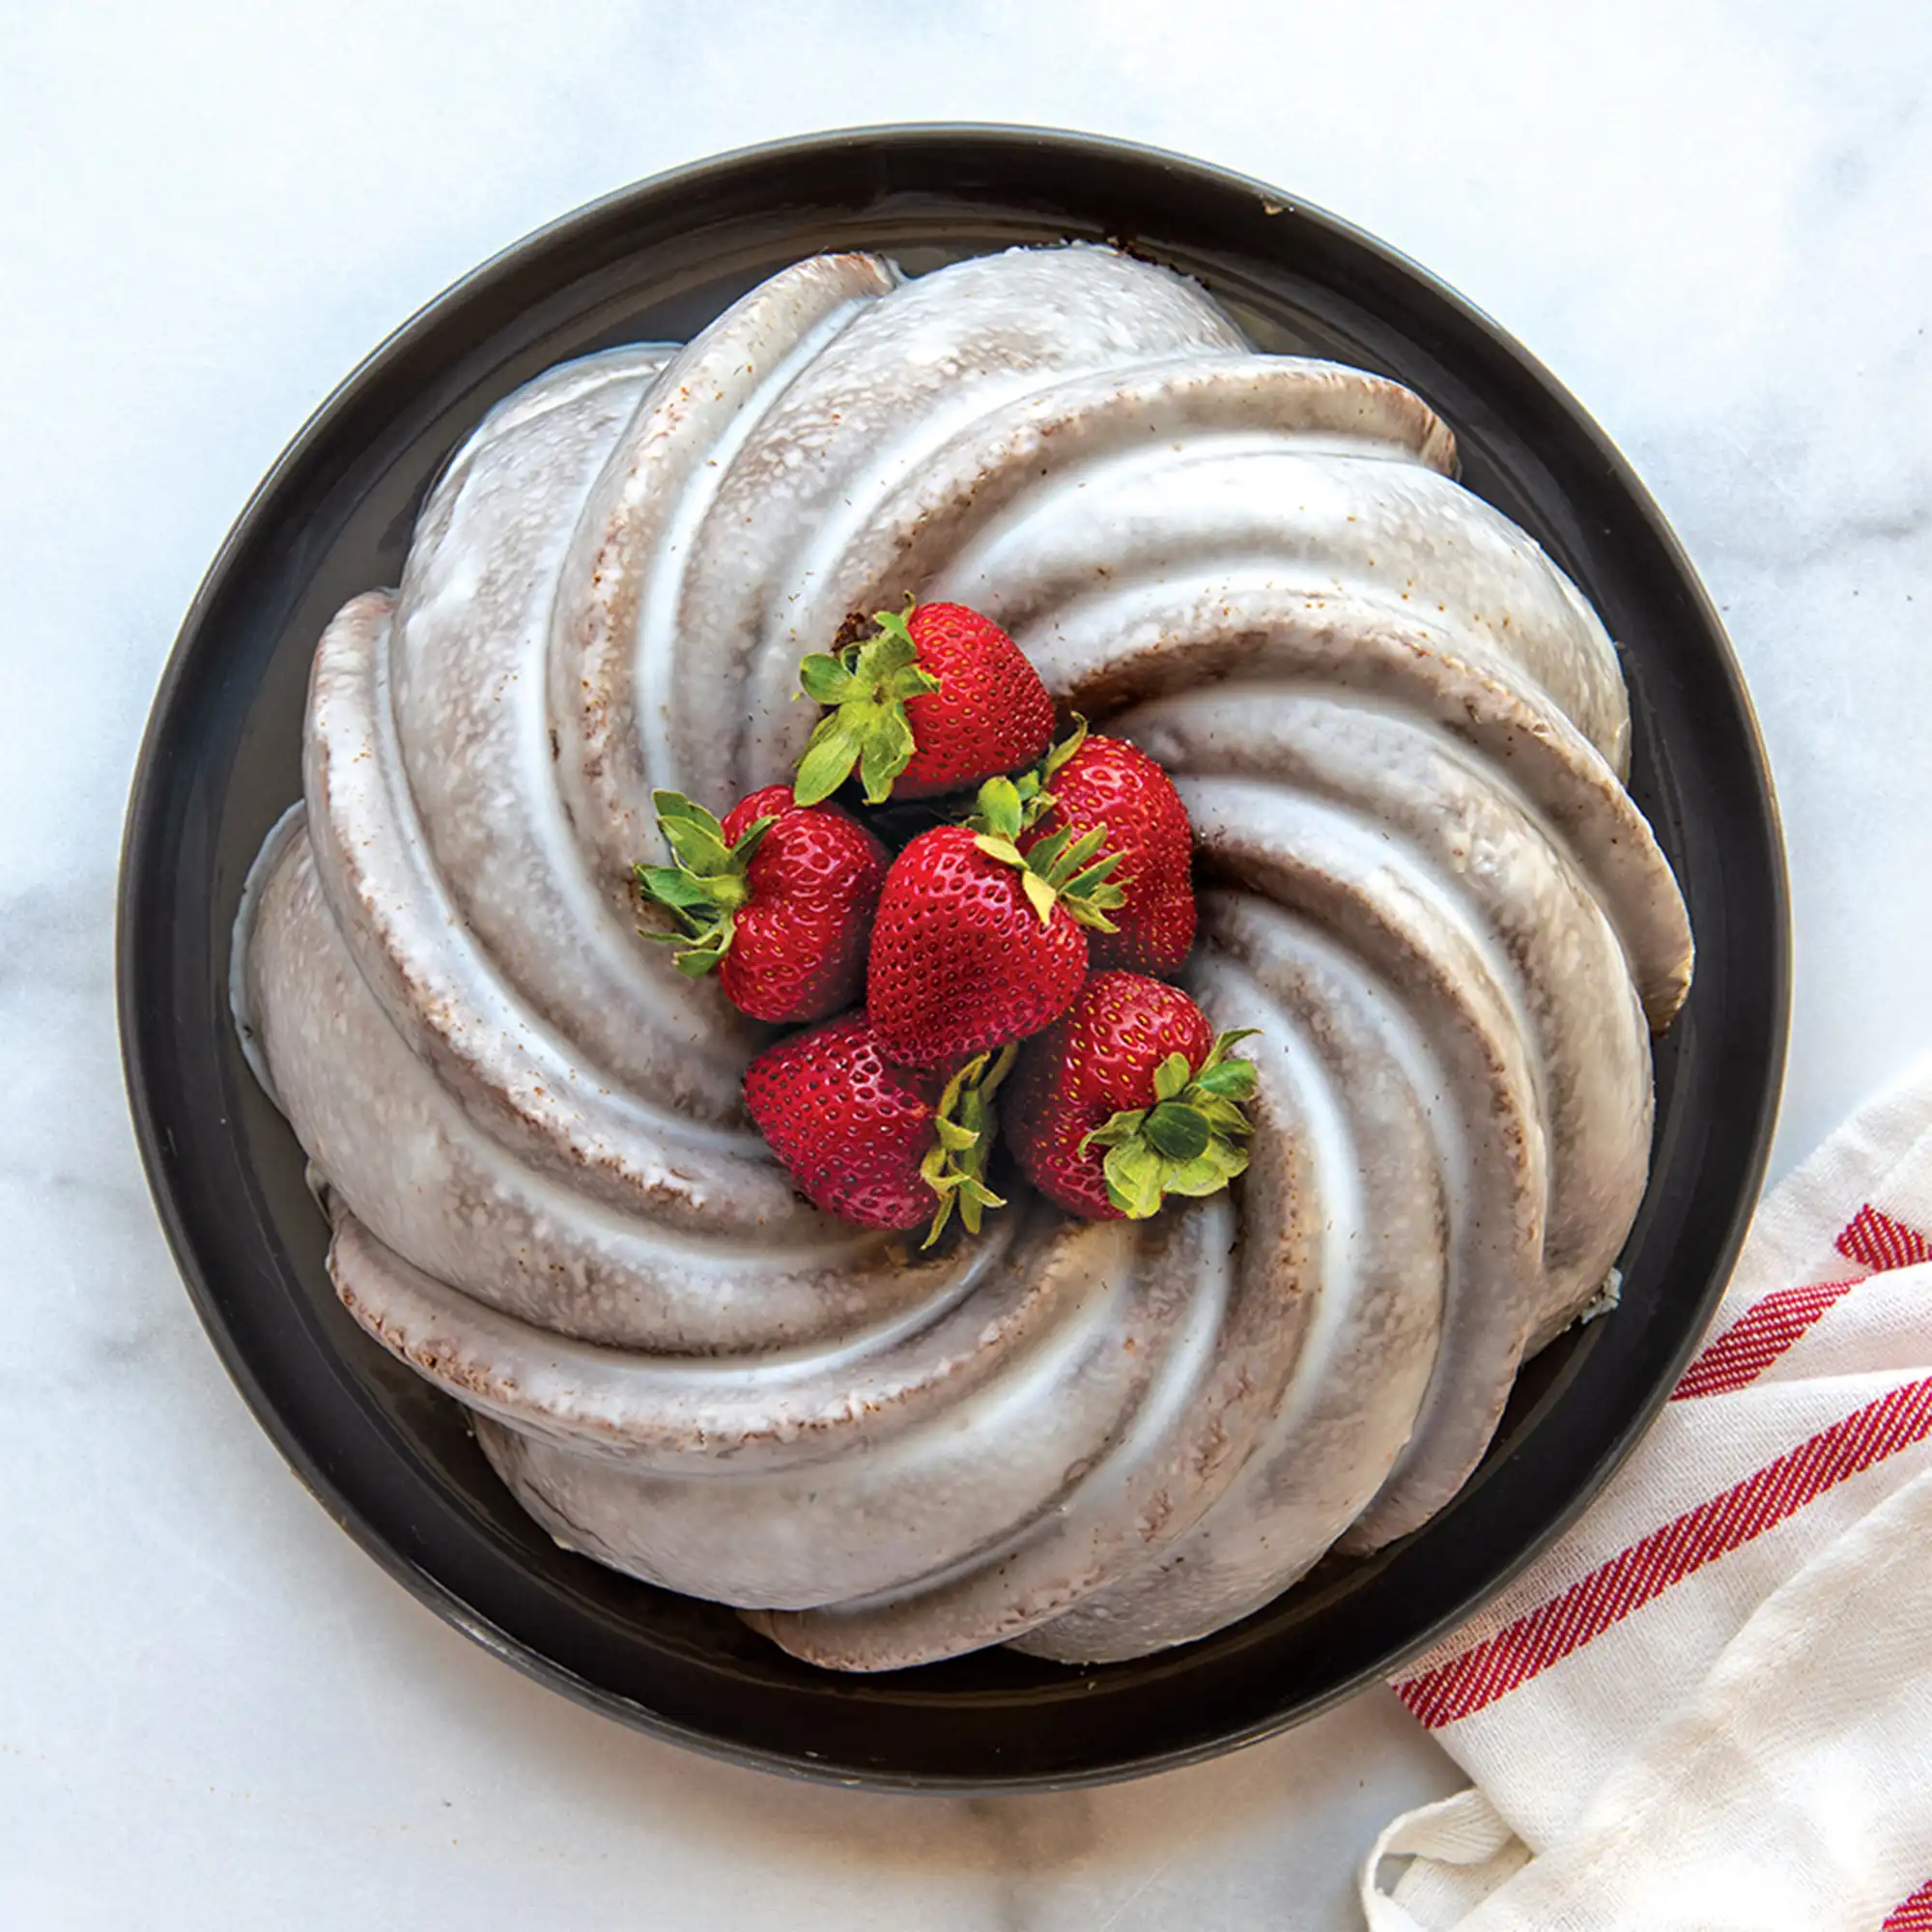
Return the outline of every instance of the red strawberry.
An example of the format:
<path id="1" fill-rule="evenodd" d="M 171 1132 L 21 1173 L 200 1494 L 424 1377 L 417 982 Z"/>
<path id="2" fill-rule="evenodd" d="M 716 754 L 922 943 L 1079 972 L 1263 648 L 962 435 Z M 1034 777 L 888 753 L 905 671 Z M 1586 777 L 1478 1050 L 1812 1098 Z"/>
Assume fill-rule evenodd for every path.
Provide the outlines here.
<path id="1" fill-rule="evenodd" d="M 720 967 L 724 992 L 740 1009 L 761 1020 L 785 1021 L 817 1018 L 848 1005 L 862 989 L 867 928 L 889 867 L 891 855 L 872 834 L 838 807 L 796 808 L 789 787 L 762 787 L 734 808 L 723 823 L 677 792 L 659 790 L 652 795 L 673 864 L 635 868 L 641 892 L 671 910 L 681 930 L 649 936 L 681 946 L 676 966 L 692 978 Z"/>
<path id="2" fill-rule="evenodd" d="M 1251 1130 L 1239 1104 L 1254 1091 L 1254 1066 L 1227 1054 L 1252 1028 L 1215 1036 L 1201 1009 L 1180 990 L 1141 974 L 1110 970 L 1091 977 L 1066 1015 L 1024 1047 L 1009 1109 L 1009 1135 L 1025 1172 L 1049 1200 L 1085 1218 L 1144 1218 L 1157 1211 L 1167 1194 L 1197 1196 L 1217 1192 L 1248 1165 L 1241 1142 Z"/>
<path id="3" fill-rule="evenodd" d="M 745 1098 L 753 1120 L 803 1193 L 820 1209 L 862 1226 L 907 1230 L 930 1222 L 925 1246 L 937 1239 L 956 1204 L 968 1232 L 978 1233 L 984 1208 L 1005 1205 L 981 1178 L 995 1132 L 989 1101 L 1013 1060 L 1011 1048 L 992 1063 L 980 1054 L 945 1080 L 938 1071 L 912 1072 L 889 1063 L 872 1023 L 862 1009 L 844 1014 L 781 1041 L 754 1059 L 745 1075 Z"/>
<path id="4" fill-rule="evenodd" d="M 1108 878 L 1116 861 L 1094 858 L 1105 836 L 1100 828 L 1075 842 L 1062 833 L 1041 841 L 1026 856 L 1016 848 L 1021 800 L 1011 781 L 995 777 L 980 786 L 979 813 L 965 824 L 942 826 L 918 836 L 895 861 L 881 895 L 872 933 L 867 984 L 867 1007 L 889 1054 L 905 1065 L 930 1067 L 1025 1036 L 1047 1024 L 1072 1002 L 1088 971 L 1087 926 L 1107 930 L 1106 910 L 1120 901 Z"/>
<path id="5" fill-rule="evenodd" d="M 797 803 L 810 806 L 830 796 L 858 766 L 867 803 L 936 796 L 1032 763 L 1052 741 L 1053 703 L 1038 674 L 1008 635 L 989 620 L 957 604 L 918 604 L 909 598 L 903 613 L 879 612 L 876 636 L 830 654 L 814 652 L 801 663 L 801 682 L 808 696 L 833 708 L 815 728 L 796 776 Z"/>
<path id="6" fill-rule="evenodd" d="M 1126 895 L 1114 920 L 1119 931 L 1095 936 L 1089 944 L 1092 969 L 1124 968 L 1169 978 L 1180 970 L 1192 946 L 1197 916 L 1190 879 L 1192 838 L 1185 808 L 1159 763 L 1123 739 L 1086 735 L 1083 724 L 1047 758 L 1041 774 L 1047 803 L 1033 831 L 1019 840 L 1024 851 L 1040 838 L 1066 828 L 1076 837 L 1098 825 L 1106 829 L 1106 850 L 1121 857 L 1115 882 Z"/>

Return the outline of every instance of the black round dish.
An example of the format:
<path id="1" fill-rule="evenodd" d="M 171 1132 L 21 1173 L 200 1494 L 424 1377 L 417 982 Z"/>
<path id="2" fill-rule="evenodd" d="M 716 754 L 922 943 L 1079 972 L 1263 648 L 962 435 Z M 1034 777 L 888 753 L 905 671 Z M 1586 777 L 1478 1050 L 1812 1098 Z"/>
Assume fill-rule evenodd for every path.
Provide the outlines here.
<path id="1" fill-rule="evenodd" d="M 1767 771 L 1745 694 L 1718 619 L 1659 512 L 1620 456 L 1570 397 L 1504 332 L 1403 258 L 1286 194 L 1179 158 L 1094 139 L 1012 129 L 910 128 L 832 135 L 726 156 L 626 190 L 526 240 L 432 303 L 350 377 L 291 445 L 242 514 L 189 611 L 157 696 L 132 793 L 121 882 L 118 993 L 130 1100 L 156 1201 L 202 1320 L 261 1423 L 331 1515 L 397 1578 L 458 1628 L 545 1683 L 642 1729 L 742 1762 L 864 1785 L 952 1789 L 1070 1786 L 1182 1763 L 1280 1729 L 1398 1664 L 1517 1572 L 1595 1492 L 1666 1393 L 1695 1342 L 1738 1247 L 1768 1151 L 1785 1043 L 1788 945 L 1782 853 Z M 965 253 L 1068 237 L 1112 238 L 1200 278 L 1266 348 L 1318 353 L 1391 374 L 1430 400 L 1460 436 L 1466 483 L 1526 526 L 1584 589 L 1621 642 L 1635 719 L 1634 792 L 1678 870 L 1699 943 L 1696 987 L 1658 1056 L 1659 1110 L 1653 1179 L 1627 1251 L 1621 1309 L 1547 1351 L 1526 1375 L 1489 1462 L 1448 1511 L 1373 1562 L 1331 1562 L 1266 1609 L 1211 1639 L 1137 1662 L 1075 1671 L 998 1651 L 901 1674 L 846 1678 L 786 1659 L 724 1609 L 636 1584 L 558 1548 L 509 1500 L 452 1406 L 361 1335 L 332 1298 L 299 1150 L 241 1062 L 225 1005 L 229 933 L 244 873 L 267 828 L 299 790 L 298 725 L 310 654 L 326 620 L 349 594 L 397 579 L 417 505 L 444 456 L 497 399 L 556 360 L 631 339 L 685 338 L 771 270 L 820 249 L 882 248 L 915 271 Z"/>

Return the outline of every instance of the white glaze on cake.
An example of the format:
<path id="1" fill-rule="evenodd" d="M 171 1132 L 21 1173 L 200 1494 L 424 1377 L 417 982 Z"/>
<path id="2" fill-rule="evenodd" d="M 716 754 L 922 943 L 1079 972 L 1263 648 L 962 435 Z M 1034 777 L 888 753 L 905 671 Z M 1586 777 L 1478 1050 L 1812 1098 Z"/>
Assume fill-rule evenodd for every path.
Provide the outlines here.
<path id="1" fill-rule="evenodd" d="M 683 350 L 623 349 L 550 371 L 487 417 L 431 494 L 399 589 L 354 599 L 318 648 L 305 738 L 304 814 L 269 840 L 243 907 L 236 1007 L 253 1056 L 327 1183 L 337 1291 L 367 1331 L 475 1411 L 482 1445 L 527 1508 L 564 1543 L 640 1577 L 742 1606 L 786 1649 L 839 1668 L 891 1668 L 1006 1640 L 1061 1659 L 1119 1659 L 1203 1634 L 1257 1608 L 1334 1546 L 1370 1550 L 1428 1520 L 1480 1460 L 1523 1357 L 1597 1294 L 1642 1196 L 1653 1109 L 1648 1027 L 1666 1024 L 1689 984 L 1690 932 L 1669 868 L 1625 791 L 1629 712 L 1613 647 L 1586 603 L 1524 533 L 1456 483 L 1450 432 L 1406 389 L 1339 365 L 1256 354 L 1194 283 L 1104 248 L 1075 247 L 980 257 L 907 283 L 876 257 L 817 257 L 771 278 Z M 765 1035 L 639 940 L 629 867 L 654 852 L 649 789 L 669 784 L 719 808 L 789 773 L 812 720 L 791 697 L 799 656 L 908 592 L 972 603 L 1010 630 L 1060 698 L 1169 766 L 1196 823 L 1205 919 L 1189 981 L 1217 1024 L 1261 1026 L 1253 1167 L 1232 1193 L 1137 1224 L 1079 1225 L 1027 1199 L 933 1259 L 803 1206 L 739 1109 L 741 1070 Z"/>

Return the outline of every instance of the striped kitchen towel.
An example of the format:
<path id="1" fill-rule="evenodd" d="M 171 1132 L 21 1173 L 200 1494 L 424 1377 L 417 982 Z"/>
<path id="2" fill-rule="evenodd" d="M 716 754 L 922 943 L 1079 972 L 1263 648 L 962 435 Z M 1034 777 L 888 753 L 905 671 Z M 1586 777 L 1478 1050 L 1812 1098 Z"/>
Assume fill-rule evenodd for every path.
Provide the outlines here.
<path id="1" fill-rule="evenodd" d="M 1474 1789 L 1398 1818 L 1379 1837 L 1361 1878 L 1372 1932 L 1932 1932 L 1932 1066 L 1855 1118 L 1763 1203 L 1708 1340 L 1646 1437 L 1576 1528 L 1472 1622 L 1410 1665 L 1394 1687 L 1402 1701 L 1474 1778 Z"/>

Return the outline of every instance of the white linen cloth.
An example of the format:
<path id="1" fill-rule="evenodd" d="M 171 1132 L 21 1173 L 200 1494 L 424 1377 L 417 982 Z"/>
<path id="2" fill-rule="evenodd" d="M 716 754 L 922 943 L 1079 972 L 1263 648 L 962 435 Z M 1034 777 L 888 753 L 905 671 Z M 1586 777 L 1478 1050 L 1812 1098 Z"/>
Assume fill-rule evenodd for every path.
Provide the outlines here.
<path id="1" fill-rule="evenodd" d="M 1477 1618 L 1406 1668 L 1394 1689 L 1476 1782 L 1470 1791 L 1397 1818 L 1378 1839 L 1361 1876 L 1363 1908 L 1378 1932 L 1932 1932 L 1932 1065 L 1857 1115 L 1762 1204 L 1709 1337 L 1648 1435 L 1576 1527 Z"/>

